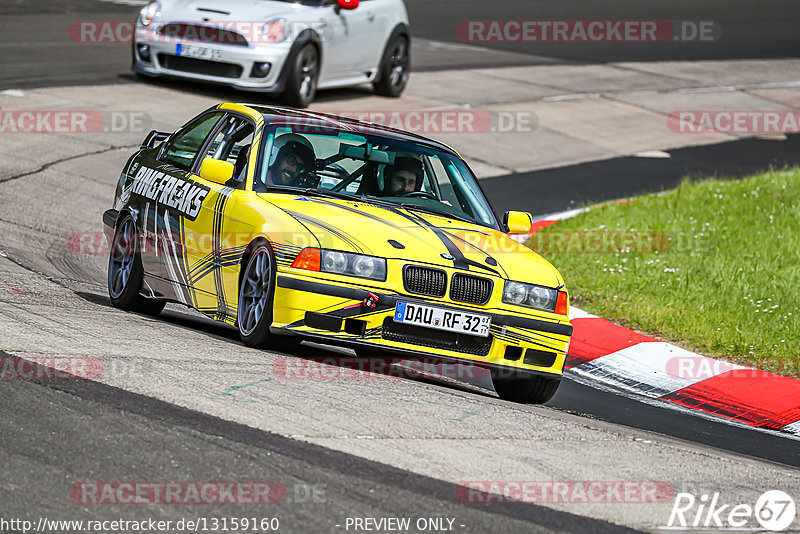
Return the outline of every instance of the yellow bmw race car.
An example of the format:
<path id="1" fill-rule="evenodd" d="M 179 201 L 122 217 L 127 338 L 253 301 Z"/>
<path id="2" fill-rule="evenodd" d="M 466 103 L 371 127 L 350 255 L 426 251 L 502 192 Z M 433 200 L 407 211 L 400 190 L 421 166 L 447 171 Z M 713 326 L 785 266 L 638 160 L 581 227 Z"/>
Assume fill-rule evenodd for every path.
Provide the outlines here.
<path id="1" fill-rule="evenodd" d="M 397 130 L 321 114 L 271 107 L 222 103 L 198 115 L 174 133 L 151 132 L 121 172 L 112 208 L 103 215 L 110 243 L 108 282 L 111 303 L 124 310 L 158 314 L 167 301 L 179 302 L 237 328 L 245 345 L 257 347 L 292 337 L 352 347 L 361 355 L 387 351 L 409 357 L 429 356 L 489 368 L 500 398 L 531 403 L 547 402 L 556 391 L 561 378 L 572 329 L 568 319 L 568 297 L 562 277 L 551 264 L 507 235 L 529 232 L 532 216 L 521 212 L 507 212 L 501 225 L 469 168 L 456 152 L 441 143 Z"/>

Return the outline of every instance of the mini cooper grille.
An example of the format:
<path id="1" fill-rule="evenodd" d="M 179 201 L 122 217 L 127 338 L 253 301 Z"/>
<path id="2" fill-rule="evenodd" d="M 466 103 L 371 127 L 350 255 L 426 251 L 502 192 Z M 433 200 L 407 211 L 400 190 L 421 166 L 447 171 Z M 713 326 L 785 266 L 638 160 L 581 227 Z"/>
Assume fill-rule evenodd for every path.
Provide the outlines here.
<path id="1" fill-rule="evenodd" d="M 228 63 L 217 62 L 185 57 L 177 56 L 162 53 L 158 55 L 159 63 L 166 69 L 193 73 L 224 78 L 237 78 L 241 77 L 243 70 L 241 66 Z"/>
<path id="2" fill-rule="evenodd" d="M 382 332 L 382 339 L 438 349 L 442 349 L 485 357 L 490 351 L 493 339 L 491 335 L 486 338 L 438 330 L 395 322 L 389 317 L 384 320 Z"/>
<path id="3" fill-rule="evenodd" d="M 248 46 L 248 41 L 243 35 L 237 32 L 217 27 L 193 24 L 179 23 L 170 23 L 165 25 L 159 30 L 159 34 L 172 39 L 239 46 Z"/>
<path id="4" fill-rule="evenodd" d="M 489 279 L 460 274 L 453 275 L 450 291 L 450 298 L 455 301 L 465 302 L 477 304 L 485 304 L 489 300 L 493 286 L 493 282 Z"/>
<path id="5" fill-rule="evenodd" d="M 406 266 L 404 273 L 404 284 L 407 291 L 411 293 L 437 297 L 444 297 L 446 290 L 446 280 L 447 276 L 445 272 L 441 270 L 415 266 Z"/>

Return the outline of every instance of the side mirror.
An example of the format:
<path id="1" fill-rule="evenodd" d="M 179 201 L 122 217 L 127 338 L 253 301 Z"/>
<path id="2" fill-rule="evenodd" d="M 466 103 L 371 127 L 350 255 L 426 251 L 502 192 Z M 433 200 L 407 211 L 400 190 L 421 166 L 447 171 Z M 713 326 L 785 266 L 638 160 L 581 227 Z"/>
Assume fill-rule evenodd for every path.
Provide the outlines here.
<path id="1" fill-rule="evenodd" d="M 356 9 L 359 5 L 359 0 L 337 0 L 337 4 L 335 10 L 338 15 L 340 10 L 352 10 Z"/>
<path id="2" fill-rule="evenodd" d="M 153 148 L 168 138 L 170 134 L 165 132 L 161 132 L 154 130 L 152 130 L 143 141 L 141 145 L 141 149 L 146 149 Z"/>
<path id="3" fill-rule="evenodd" d="M 206 158 L 201 162 L 200 174 L 201 178 L 217 184 L 224 185 L 233 177 L 234 169 L 234 165 L 228 161 L 224 161 L 211 158 Z"/>
<path id="4" fill-rule="evenodd" d="M 526 234 L 530 232 L 533 220 L 531 214 L 526 212 L 512 211 L 505 212 L 504 223 L 508 234 Z"/>

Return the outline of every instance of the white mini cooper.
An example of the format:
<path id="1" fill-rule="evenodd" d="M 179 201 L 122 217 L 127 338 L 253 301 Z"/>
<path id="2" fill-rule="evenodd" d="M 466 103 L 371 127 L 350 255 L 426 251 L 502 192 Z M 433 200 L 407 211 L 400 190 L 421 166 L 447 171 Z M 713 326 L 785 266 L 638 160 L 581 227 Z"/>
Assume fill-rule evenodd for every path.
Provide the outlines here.
<path id="1" fill-rule="evenodd" d="M 296 107 L 307 107 L 319 89 L 346 87 L 368 82 L 372 83 L 377 94 L 394 97 L 401 95 L 408 81 L 410 60 L 410 38 L 407 13 L 403 0 L 248 0 L 158 0 L 144 7 L 138 17 L 133 47 L 133 70 L 139 77 L 173 77 L 227 85 L 238 89 L 283 95 L 284 102 Z"/>

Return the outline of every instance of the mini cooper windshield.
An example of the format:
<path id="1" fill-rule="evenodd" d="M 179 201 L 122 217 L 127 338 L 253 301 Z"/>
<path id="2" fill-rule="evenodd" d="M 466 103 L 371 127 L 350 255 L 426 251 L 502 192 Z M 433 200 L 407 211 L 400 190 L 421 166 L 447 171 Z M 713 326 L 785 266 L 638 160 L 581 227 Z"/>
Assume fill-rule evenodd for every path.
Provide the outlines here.
<path id="1" fill-rule="evenodd" d="M 264 155 L 255 178 L 254 190 L 258 192 L 301 191 L 306 194 L 353 199 L 449 217 L 497 229 L 498 225 L 493 213 L 476 180 L 464 162 L 457 156 L 422 144 L 383 136 L 288 124 L 268 127 L 263 139 Z"/>

